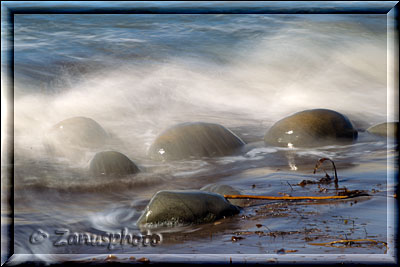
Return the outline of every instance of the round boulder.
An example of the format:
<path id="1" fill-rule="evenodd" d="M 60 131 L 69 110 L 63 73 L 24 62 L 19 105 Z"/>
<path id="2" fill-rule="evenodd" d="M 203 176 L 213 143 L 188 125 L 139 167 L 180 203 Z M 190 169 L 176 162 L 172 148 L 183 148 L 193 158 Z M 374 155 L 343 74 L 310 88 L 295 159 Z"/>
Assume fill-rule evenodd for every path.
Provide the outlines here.
<path id="1" fill-rule="evenodd" d="M 352 142 L 357 139 L 358 133 L 349 119 L 345 116 L 335 111 L 326 109 L 313 109 L 296 113 L 277 122 L 272 126 L 264 136 L 264 140 L 266 144 L 275 146 L 292 147 L 309 147 Z"/>
<path id="2" fill-rule="evenodd" d="M 104 151 L 96 154 L 90 162 L 89 169 L 92 174 L 97 176 L 104 175 L 108 176 L 109 175 L 121 176 L 130 174 L 134 174 L 139 172 L 139 168 L 126 156 L 120 152 L 112 151 Z"/>
<path id="3" fill-rule="evenodd" d="M 197 190 L 193 191 L 175 190 L 177 191 L 159 191 L 154 195 L 141 216 L 137 221 L 137 225 L 143 225 L 147 227 L 170 226 L 205 223 L 212 222 L 225 216 L 230 216 L 239 213 L 240 209 L 237 207 L 231 204 L 221 195 Z"/>
<path id="4" fill-rule="evenodd" d="M 379 124 L 369 127 L 366 131 L 372 134 L 377 135 L 384 137 L 388 136 L 394 138 L 398 137 L 397 136 L 398 124 L 400 123 L 396 122 L 387 122 Z"/>
<path id="5" fill-rule="evenodd" d="M 200 190 L 208 192 L 216 193 L 222 195 L 243 195 L 240 191 L 229 185 L 221 184 L 210 184 L 201 188 Z M 234 205 L 242 207 L 244 207 L 247 201 L 244 199 L 228 199 L 228 201 Z"/>
<path id="6" fill-rule="evenodd" d="M 231 154 L 238 148 L 245 144 L 241 139 L 228 129 L 218 124 L 199 122 L 194 122 L 192 123 L 185 123 L 179 124 L 168 129 L 158 136 L 149 149 L 149 154 L 153 159 L 162 160 L 178 160 L 192 158 L 223 156 Z"/>
<path id="7" fill-rule="evenodd" d="M 62 146 L 67 146 L 83 148 L 96 148 L 100 147 L 106 143 L 108 136 L 107 132 L 95 121 L 92 119 L 84 117 L 75 117 L 66 119 L 58 123 L 52 127 L 46 137 L 52 142 L 57 143 Z"/>

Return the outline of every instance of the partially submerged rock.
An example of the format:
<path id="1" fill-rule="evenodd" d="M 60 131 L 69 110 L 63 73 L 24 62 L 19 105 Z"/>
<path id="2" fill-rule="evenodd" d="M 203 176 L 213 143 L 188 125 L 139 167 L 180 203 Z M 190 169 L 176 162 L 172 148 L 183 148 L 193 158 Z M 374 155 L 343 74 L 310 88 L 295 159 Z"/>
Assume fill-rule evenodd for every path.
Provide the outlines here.
<path id="1" fill-rule="evenodd" d="M 195 224 L 212 222 L 225 216 L 230 216 L 239 213 L 239 208 L 231 204 L 222 196 L 218 194 L 206 192 L 198 190 L 192 191 L 177 190 L 175 191 L 159 191 L 154 195 L 141 216 L 137 221 L 137 225 L 142 226 L 171 226 L 187 224 Z"/>
<path id="2" fill-rule="evenodd" d="M 83 158 L 86 151 L 95 151 L 104 146 L 109 140 L 109 136 L 105 130 L 95 121 L 92 119 L 84 117 L 74 117 L 62 121 L 53 126 L 46 134 L 44 142 L 45 147 L 50 154 L 57 156 L 67 157 L 71 160 L 80 160 Z"/>
<path id="3" fill-rule="evenodd" d="M 224 195 L 239 195 L 243 194 L 240 191 L 229 185 L 221 184 L 210 184 L 201 188 L 200 190 L 208 192 L 211 192 L 219 194 L 223 196 Z M 242 207 L 244 207 L 247 202 L 245 199 L 228 199 L 228 201 L 234 205 Z"/>
<path id="4" fill-rule="evenodd" d="M 357 139 L 358 133 L 348 118 L 342 114 L 332 110 L 324 109 L 313 109 L 296 113 L 277 122 L 269 129 L 264 138 L 266 144 L 275 146 L 292 147 L 309 147 L 352 142 Z"/>
<path id="5" fill-rule="evenodd" d="M 384 122 L 386 123 L 382 123 L 369 127 L 366 131 L 372 134 L 384 137 L 388 136 L 394 138 L 396 138 L 397 137 L 398 125 L 400 123 L 396 122 Z"/>
<path id="6" fill-rule="evenodd" d="M 231 154 L 237 149 L 245 144 L 241 139 L 228 129 L 218 124 L 199 122 L 195 122 L 193 123 L 182 123 L 168 129 L 158 136 L 149 149 L 149 154 L 153 159 L 162 160 L 176 160 L 194 158 L 206 157 L 223 156 Z"/>
<path id="7" fill-rule="evenodd" d="M 104 151 L 96 154 L 90 162 L 89 169 L 92 174 L 97 176 L 104 175 L 109 176 L 107 175 L 121 176 L 130 174 L 134 174 L 139 172 L 139 168 L 135 164 L 135 163 L 122 153 L 114 151 Z"/>

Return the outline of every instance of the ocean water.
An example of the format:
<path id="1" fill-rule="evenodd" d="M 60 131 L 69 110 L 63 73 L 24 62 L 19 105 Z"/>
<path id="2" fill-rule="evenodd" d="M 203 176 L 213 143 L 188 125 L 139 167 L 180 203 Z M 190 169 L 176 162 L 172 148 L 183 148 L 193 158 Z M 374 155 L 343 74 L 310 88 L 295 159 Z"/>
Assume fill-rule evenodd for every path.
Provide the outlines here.
<path id="1" fill-rule="evenodd" d="M 388 173 L 397 173 L 397 152 L 394 140 L 373 136 L 364 131 L 369 126 L 386 121 L 388 116 L 396 116 L 387 106 L 387 30 L 386 15 L 359 14 L 298 15 L 194 14 L 179 15 L 175 14 L 66 14 L 40 15 L 18 14 L 15 18 L 14 48 L 15 72 L 14 110 L 15 152 L 14 192 L 15 254 L 36 254 L 42 260 L 62 259 L 62 254 L 78 254 L 77 259 L 102 259 L 109 254 L 276 254 L 280 249 L 293 250 L 295 254 L 383 254 L 385 246 L 371 244 L 341 248 L 309 245 L 341 239 L 372 239 L 385 242 L 392 239 L 387 227 L 391 211 L 386 204 L 395 185 L 387 180 Z M 135 223 L 153 194 L 161 189 L 198 189 L 210 183 L 230 184 L 245 194 L 279 196 L 280 192 L 294 195 L 322 195 L 332 193 L 333 185 L 327 185 L 328 192 L 321 192 L 317 185 L 295 186 L 304 179 L 318 179 L 324 176 L 323 170 L 312 174 L 317 159 L 328 157 L 336 163 L 340 185 L 352 190 L 366 190 L 371 196 L 355 200 L 318 203 L 254 202 L 238 215 L 210 224 L 162 229 L 163 242 L 156 246 L 130 246 L 54 245 L 56 229 L 68 229 L 72 232 L 107 233 L 127 228 L 134 233 L 140 232 Z M 76 116 L 92 117 L 119 141 L 108 148 L 122 152 L 134 161 L 143 172 L 136 175 L 119 178 L 92 179 L 87 172 L 88 163 L 96 151 L 84 151 L 78 159 L 56 157 L 47 153 L 43 143 L 45 135 L 51 126 L 64 119 Z M 190 121 L 202 121 L 222 124 L 240 136 L 247 144 L 239 154 L 220 158 L 163 162 L 152 161 L 147 155 L 148 148 L 159 133 L 175 124 Z M 359 131 L 358 141 L 351 145 L 338 145 L 308 149 L 267 147 L 263 142 L 263 135 L 276 121 L 295 112 L 312 108 L 324 108 L 336 110 L 348 116 Z M 33 244 L 29 239 L 39 229 L 50 234 L 50 238 L 39 244 Z M 234 243 L 231 238 L 241 233 L 244 238 Z M 330 164 L 323 164 L 328 173 L 332 173 Z M 281 230 L 281 236 L 270 235 Z"/>

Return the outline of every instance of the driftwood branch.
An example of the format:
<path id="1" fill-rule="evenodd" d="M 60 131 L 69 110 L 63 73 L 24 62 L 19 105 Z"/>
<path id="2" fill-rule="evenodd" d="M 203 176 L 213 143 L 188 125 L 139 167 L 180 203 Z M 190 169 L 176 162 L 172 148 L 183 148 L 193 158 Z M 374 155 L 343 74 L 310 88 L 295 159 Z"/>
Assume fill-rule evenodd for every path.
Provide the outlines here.
<path id="1" fill-rule="evenodd" d="M 334 180 L 336 190 L 338 187 L 338 179 L 337 172 L 335 164 L 331 159 L 327 158 L 322 158 L 320 159 L 319 159 L 314 169 L 313 173 L 315 174 L 317 170 L 322 164 L 323 162 L 328 160 L 329 161 L 331 162 L 334 170 Z"/>

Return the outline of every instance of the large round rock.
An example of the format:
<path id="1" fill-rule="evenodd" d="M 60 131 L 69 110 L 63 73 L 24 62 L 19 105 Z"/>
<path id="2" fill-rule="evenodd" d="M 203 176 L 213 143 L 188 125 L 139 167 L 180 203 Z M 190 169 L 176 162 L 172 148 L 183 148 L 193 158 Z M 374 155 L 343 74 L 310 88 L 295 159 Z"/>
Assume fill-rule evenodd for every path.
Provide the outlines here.
<path id="1" fill-rule="evenodd" d="M 150 202 L 146 207 L 144 212 L 138 220 L 136 225 L 149 227 L 156 226 L 172 226 L 190 224 L 195 224 L 212 222 L 225 216 L 230 216 L 239 213 L 239 208 L 231 204 L 221 195 L 197 190 L 191 191 L 178 190 L 176 191 L 159 191 L 153 196 Z"/>
<path id="2" fill-rule="evenodd" d="M 104 175 L 108 176 L 110 175 L 117 176 L 121 176 L 130 174 L 134 174 L 139 172 L 139 168 L 129 158 L 123 154 L 119 152 L 113 151 L 104 151 L 96 154 L 90 162 L 89 169 L 92 174 L 98 176 Z"/>
<path id="3" fill-rule="evenodd" d="M 241 139 L 228 129 L 218 124 L 199 122 L 195 122 L 193 123 L 182 123 L 166 130 L 158 136 L 149 149 L 149 154 L 153 159 L 164 160 L 178 160 L 182 159 L 206 157 L 223 156 L 231 154 L 238 148 L 245 144 Z"/>
<path id="4" fill-rule="evenodd" d="M 275 146 L 292 147 L 308 147 L 352 142 L 357 139 L 358 133 L 349 119 L 345 116 L 335 111 L 326 109 L 313 109 L 296 113 L 277 122 L 269 129 L 264 138 L 266 144 Z"/>
<path id="5" fill-rule="evenodd" d="M 58 123 L 52 127 L 47 135 L 48 139 L 52 142 L 62 146 L 67 146 L 83 148 L 96 148 L 100 147 L 105 144 L 108 137 L 108 135 L 106 132 L 97 122 L 90 118 L 82 117 L 74 117 L 72 118 L 66 119 Z"/>
<path id="6" fill-rule="evenodd" d="M 400 123 L 396 122 L 387 122 L 379 124 L 369 127 L 366 131 L 372 134 L 384 137 L 388 136 L 393 138 L 397 137 L 398 125 Z"/>
<path id="7" fill-rule="evenodd" d="M 243 195 L 240 191 L 229 185 L 221 184 L 210 184 L 201 188 L 200 190 L 208 192 L 216 193 L 222 195 Z M 247 201 L 244 199 L 228 199 L 228 201 L 234 205 L 238 206 L 243 207 L 246 205 Z"/>

